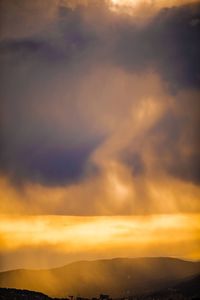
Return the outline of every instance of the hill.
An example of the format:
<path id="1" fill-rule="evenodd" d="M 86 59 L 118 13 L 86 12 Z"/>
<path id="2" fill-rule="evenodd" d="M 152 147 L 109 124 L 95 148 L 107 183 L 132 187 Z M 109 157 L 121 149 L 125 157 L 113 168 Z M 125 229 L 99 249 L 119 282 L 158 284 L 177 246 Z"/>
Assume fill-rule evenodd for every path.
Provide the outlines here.
<path id="1" fill-rule="evenodd" d="M 32 299 L 43 300 L 52 300 L 48 296 L 41 293 L 34 292 L 32 291 L 22 290 L 12 289 L 0 288 L 0 300 L 14 300 L 12 299 L 19 300 L 28 300 Z"/>
<path id="2" fill-rule="evenodd" d="M 161 290 L 157 292 L 151 293 L 143 293 L 132 296 L 134 297 L 129 296 L 128 299 L 133 300 L 137 299 L 138 300 L 169 300 L 167 299 L 175 300 L 179 299 L 184 300 L 194 300 L 200 299 L 200 275 L 196 276 L 183 281 L 178 284 L 173 286 L 169 286 L 167 289 Z M 0 288 L 0 300 L 29 300 L 69 300 L 69 298 L 51 298 L 46 295 L 45 294 L 27 290 Z M 88 299 L 79 297 L 78 300 L 90 300 Z M 103 300 L 102 296 L 100 299 L 98 300 Z M 120 298 L 116 299 L 120 300 Z"/>
<path id="3" fill-rule="evenodd" d="M 193 296 L 195 295 L 199 297 L 200 299 L 200 275 L 198 275 L 190 279 L 184 281 L 180 283 L 175 286 L 174 285 L 174 290 L 184 295 L 189 296 Z"/>
<path id="4" fill-rule="evenodd" d="M 149 299 L 169 299 L 173 300 L 180 299 L 184 300 L 185 299 L 200 299 L 200 275 L 198 275 L 191 278 L 183 280 L 182 282 L 173 286 L 169 287 L 168 288 L 151 294 L 145 295 L 145 297 L 139 295 L 139 299 L 144 300 Z"/>
<path id="5" fill-rule="evenodd" d="M 32 290 L 42 292 L 54 297 L 66 297 L 72 295 L 86 297 L 96 297 L 102 293 L 108 294 L 114 297 L 123 297 L 136 294 L 154 292 L 159 289 L 164 289 L 176 284 L 190 277 L 200 273 L 200 262 L 190 262 L 172 258 L 136 258 L 134 259 L 120 258 L 108 260 L 86 261 L 72 263 L 60 268 L 56 268 L 48 270 L 18 270 L 3 272 L 0 273 L 0 287 L 7 288 L 15 288 Z"/>

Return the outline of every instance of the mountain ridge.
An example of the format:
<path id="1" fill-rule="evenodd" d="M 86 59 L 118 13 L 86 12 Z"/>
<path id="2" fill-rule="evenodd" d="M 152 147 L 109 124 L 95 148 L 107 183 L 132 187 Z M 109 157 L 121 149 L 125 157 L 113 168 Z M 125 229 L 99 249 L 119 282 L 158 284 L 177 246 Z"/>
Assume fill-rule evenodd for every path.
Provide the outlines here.
<path id="1" fill-rule="evenodd" d="M 78 295 L 89 298 L 104 293 L 111 295 L 113 297 L 121 297 L 131 293 L 152 292 L 159 288 L 163 289 L 171 285 L 178 283 L 183 280 L 195 275 L 200 274 L 200 262 L 194 262 L 182 260 L 177 258 L 161 257 L 144 257 L 142 258 L 118 258 L 89 261 L 81 261 L 70 263 L 62 267 L 43 270 L 33 270 L 21 269 L 6 271 L 0 273 L 0 287 L 26 289 L 41 292 L 54 297 L 65 297 L 69 294 Z"/>
<path id="2" fill-rule="evenodd" d="M 119 257 L 107 258 L 97 259 L 87 260 L 89 259 L 83 260 L 79 260 L 70 262 L 63 265 L 58 266 L 54 267 L 46 268 L 21 268 L 11 269 L 0 271 L 0 274 L 3 273 L 11 272 L 16 271 L 42 271 L 55 270 L 67 267 L 71 265 L 77 264 L 80 263 L 100 262 L 112 261 L 123 260 L 134 260 L 155 259 L 155 260 L 159 259 L 170 260 L 174 260 L 184 262 L 200 263 L 200 260 L 191 260 L 182 258 L 166 256 L 142 256 L 140 257 Z"/>

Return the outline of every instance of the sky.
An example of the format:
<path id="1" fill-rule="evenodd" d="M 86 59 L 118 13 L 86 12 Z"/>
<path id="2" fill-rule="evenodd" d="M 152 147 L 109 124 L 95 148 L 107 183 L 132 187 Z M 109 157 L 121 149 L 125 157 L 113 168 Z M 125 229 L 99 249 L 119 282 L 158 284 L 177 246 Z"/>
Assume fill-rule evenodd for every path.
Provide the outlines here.
<path id="1" fill-rule="evenodd" d="M 199 33 L 200 25 L 200 2 L 187 0 L 34 0 L 0 0 L 0 7 L 0 157 L 0 271 L 18 268 L 47 268 L 62 265 L 75 260 L 121 257 L 156 256 L 170 256 L 193 260 L 200 260 L 200 198 L 199 133 L 200 63 L 199 59 L 200 45 Z"/>

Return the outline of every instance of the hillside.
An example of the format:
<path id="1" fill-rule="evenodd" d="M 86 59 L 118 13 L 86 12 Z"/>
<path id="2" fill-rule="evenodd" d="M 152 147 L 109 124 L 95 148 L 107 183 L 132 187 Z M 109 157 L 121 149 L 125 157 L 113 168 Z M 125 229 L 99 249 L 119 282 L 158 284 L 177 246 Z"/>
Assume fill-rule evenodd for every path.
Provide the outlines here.
<path id="1" fill-rule="evenodd" d="M 171 286 L 170 286 L 166 289 L 146 295 L 145 297 L 141 297 L 144 299 L 142 300 L 149 299 L 183 299 L 200 299 L 200 275 L 198 275 L 184 280 L 178 284 Z"/>
<path id="2" fill-rule="evenodd" d="M 199 299 L 200 297 L 200 275 L 198 275 L 188 280 L 184 280 L 184 281 L 180 283 L 175 286 L 174 287 L 175 291 L 179 292 L 184 295 L 189 296 L 198 295 Z"/>
<path id="3" fill-rule="evenodd" d="M 12 289 L 0 288 L 0 300 L 14 300 L 12 299 L 19 300 L 28 300 L 32 299 L 42 300 L 51 300 L 53 299 L 48 297 L 48 296 L 41 293 L 36 292 L 32 291 L 22 290 Z"/>
<path id="4" fill-rule="evenodd" d="M 155 299 L 164 300 L 168 299 L 175 300 L 180 299 L 185 300 L 189 300 L 200 299 L 200 275 L 198 275 L 183 281 L 176 285 L 172 286 L 160 291 L 152 293 L 143 293 L 132 296 L 134 297 L 129 296 L 129 299 L 147 300 L 151 300 Z M 46 295 L 45 294 L 27 290 L 0 288 L 0 300 L 29 300 L 68 300 L 71 298 L 51 298 Z M 76 299 L 83 300 L 88 300 L 80 297 Z M 99 298 L 97 299 L 101 300 L 104 298 Z M 120 298 L 117 299 L 120 300 Z"/>
<path id="5" fill-rule="evenodd" d="M 45 270 L 19 270 L 4 272 L 0 272 L 0 287 L 24 289 L 39 291 L 51 296 L 58 297 L 66 297 L 71 294 L 76 296 L 80 295 L 84 297 L 92 297 L 97 296 L 102 293 L 108 294 L 114 297 L 120 297 L 147 292 L 148 293 L 177 284 L 185 279 L 200 273 L 200 262 L 191 262 L 170 258 L 139 258 L 135 259 L 119 258 L 118 259 L 91 261 L 85 261 L 73 263 L 60 268 Z"/>

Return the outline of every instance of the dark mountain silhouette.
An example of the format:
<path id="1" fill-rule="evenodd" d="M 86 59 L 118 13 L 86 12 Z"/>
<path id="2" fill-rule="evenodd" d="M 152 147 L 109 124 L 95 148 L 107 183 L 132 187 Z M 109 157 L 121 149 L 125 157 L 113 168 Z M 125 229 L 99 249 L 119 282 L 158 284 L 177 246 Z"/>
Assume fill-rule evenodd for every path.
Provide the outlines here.
<path id="1" fill-rule="evenodd" d="M 108 260 L 85 261 L 73 263 L 63 267 L 46 270 L 19 270 L 3 272 L 0 273 L 0 287 L 7 288 L 12 288 L 25 289 L 39 291 L 54 297 L 66 297 L 72 295 L 86 297 L 95 297 L 102 293 L 108 294 L 113 297 L 124 297 L 129 295 L 154 292 L 160 289 L 164 289 L 179 283 L 188 278 L 200 274 L 200 262 L 190 262 L 172 258 L 136 258 L 134 259 L 120 258 Z"/>
<path id="2" fill-rule="evenodd" d="M 191 278 L 187 279 L 186 279 L 178 284 L 174 285 L 171 286 L 166 289 L 161 290 L 144 296 L 144 295 L 139 296 L 139 298 L 143 298 L 143 300 L 149 299 L 191 299 L 193 300 L 200 299 L 200 275 L 198 275 Z"/>
<path id="3" fill-rule="evenodd" d="M 188 300 L 193 300 L 200 299 L 200 275 L 196 276 L 183 281 L 176 285 L 169 286 L 168 288 L 152 293 L 143 293 L 135 295 L 129 295 L 130 300 L 134 299 L 141 300 L 169 300 L 167 299 L 175 300 L 179 299 L 183 300 L 187 299 Z M 29 300 L 69 300 L 69 298 L 52 298 L 42 293 L 27 290 L 23 290 L 6 288 L 0 288 L 0 300 Z M 78 300 L 86 300 L 86 299 L 79 297 Z M 101 300 L 104 298 L 99 298 Z M 120 298 L 117 299 L 120 300 Z"/>
<path id="4" fill-rule="evenodd" d="M 41 300 L 50 300 L 53 298 L 51 298 L 46 295 L 45 294 L 32 291 L 24 290 L 12 289 L 0 288 L 0 300 L 30 300 L 34 299 Z"/>
<path id="5" fill-rule="evenodd" d="M 179 292 L 184 295 L 191 296 L 195 295 L 200 297 L 200 275 L 198 275 L 190 279 L 184 281 L 174 286 L 174 290 L 178 292 Z"/>
<path id="6" fill-rule="evenodd" d="M 42 293 L 33 291 L 16 289 L 6 288 L 0 288 L 0 300 L 71 300 L 68 298 L 52 298 Z M 82 300 L 84 300 L 83 298 Z"/>

